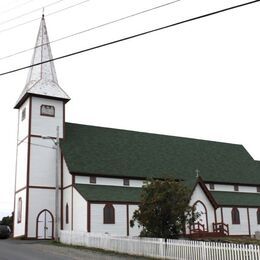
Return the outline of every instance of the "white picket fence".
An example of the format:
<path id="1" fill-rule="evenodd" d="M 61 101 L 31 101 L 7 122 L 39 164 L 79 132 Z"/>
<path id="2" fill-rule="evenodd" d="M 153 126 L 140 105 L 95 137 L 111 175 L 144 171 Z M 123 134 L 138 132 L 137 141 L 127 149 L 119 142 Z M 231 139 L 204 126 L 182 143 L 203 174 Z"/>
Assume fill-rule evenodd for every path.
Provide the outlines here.
<path id="1" fill-rule="evenodd" d="M 260 260 L 260 247 L 255 245 L 249 245 L 225 243 L 207 242 L 184 240 L 168 240 L 165 244 L 164 239 L 154 238 L 124 237 L 119 237 L 100 234 L 95 234 L 83 232 L 67 231 L 60 231 L 60 241 L 65 244 L 103 249 L 116 252 L 139 256 L 143 256 L 162 259 L 191 260 Z"/>

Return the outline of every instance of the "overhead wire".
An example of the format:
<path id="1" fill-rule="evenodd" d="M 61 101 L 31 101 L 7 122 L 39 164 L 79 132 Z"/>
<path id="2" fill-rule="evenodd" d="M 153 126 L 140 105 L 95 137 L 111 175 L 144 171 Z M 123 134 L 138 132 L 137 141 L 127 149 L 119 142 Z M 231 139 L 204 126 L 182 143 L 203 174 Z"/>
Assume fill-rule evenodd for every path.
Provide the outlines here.
<path id="1" fill-rule="evenodd" d="M 23 17 L 43 9 L 44 8 L 46 8 L 57 4 L 66 0 L 58 0 L 58 1 L 51 3 L 40 8 L 35 9 L 28 12 L 24 13 L 20 15 L 4 21 L 0 22 L 0 26 L 1 25 L 8 23 L 12 21 Z"/>
<path id="2" fill-rule="evenodd" d="M 0 14 L 8 13 L 9 12 L 20 7 L 25 5 L 33 1 L 36 1 L 34 0 L 31 0 L 27 1 L 23 3 L 17 5 L 13 7 L 0 12 Z"/>
<path id="3" fill-rule="evenodd" d="M 208 13 L 198 16 L 190 18 L 185 20 L 161 27 L 150 30 L 140 33 L 109 42 L 85 49 L 67 54 L 41 62 L 37 63 L 11 70 L 1 73 L 0 72 L 0 76 L 6 75 L 12 73 L 19 71 L 36 66 L 50 62 L 57 60 L 63 59 L 68 57 L 80 54 L 86 52 L 90 51 L 107 46 L 139 37 L 145 35 L 176 26 L 186 23 L 190 22 L 204 18 L 232 10 L 246 6 L 259 2 L 260 2 L 260 0 L 256 0 L 252 1 L 237 5 L 222 9 L 212 12 Z"/>
<path id="4" fill-rule="evenodd" d="M 173 0 L 175 1 L 168 2 L 164 4 L 160 5 L 147 9 L 128 15 L 111 21 L 105 23 L 89 28 L 83 30 L 69 35 L 64 36 L 60 38 L 50 41 L 50 42 L 39 45 L 11 54 L 10 54 L 6 56 L 0 57 L 0 60 L 6 59 L 32 50 L 36 48 L 61 41 L 90 31 L 103 27 L 131 18 L 148 12 L 153 11 L 160 8 L 168 6 L 177 2 L 182 1 L 180 0 Z"/>
<path id="5" fill-rule="evenodd" d="M 38 20 L 42 18 L 35 18 L 30 20 L 29 20 L 25 22 L 17 24 L 18 25 L 11 26 L 7 28 L 0 30 L 0 33 L 2 33 L 19 27 L 33 22 Z M 72 5 L 58 10 L 45 15 L 46 16 L 50 16 L 64 11 L 72 8 L 82 4 L 91 0 L 85 0 L 83 1 L 82 1 L 78 3 Z"/>

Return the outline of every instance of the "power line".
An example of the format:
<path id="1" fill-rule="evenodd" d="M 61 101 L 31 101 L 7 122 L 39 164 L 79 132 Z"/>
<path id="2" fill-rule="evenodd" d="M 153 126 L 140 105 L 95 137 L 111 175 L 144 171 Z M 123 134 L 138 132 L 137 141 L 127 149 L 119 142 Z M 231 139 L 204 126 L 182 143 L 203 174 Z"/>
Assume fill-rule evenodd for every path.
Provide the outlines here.
<path id="1" fill-rule="evenodd" d="M 30 20 L 16 25 L 11 27 L 9 27 L 5 29 L 0 30 L 0 33 L 2 33 L 16 28 L 30 23 L 38 20 L 42 18 L 36 18 L 31 20 Z"/>
<path id="2" fill-rule="evenodd" d="M 228 11 L 259 2 L 260 2 L 260 0 L 255 0 L 253 1 L 252 1 L 237 5 L 223 9 L 212 12 L 198 16 L 191 18 L 178 22 L 165 26 L 150 30 L 137 34 L 109 42 L 99 45 L 85 49 L 75 52 L 71 53 L 51 59 L 45 61 L 30 65 L 11 70 L 1 73 L 0 72 L 0 76 L 1 76 L 12 73 L 29 68 L 39 65 L 47 63 L 53 61 L 62 59 L 79 54 L 93 50 L 103 47 L 111 45 L 128 40 L 135 38 L 155 32 L 162 30 L 179 25 L 197 20 L 214 15 Z"/>
<path id="3" fill-rule="evenodd" d="M 64 8 L 50 13 L 44 16 L 48 16 L 56 14 L 66 10 L 77 6 L 85 3 L 86 2 L 91 1 L 89 0 L 85 0 L 83 1 L 70 6 Z"/>
<path id="4" fill-rule="evenodd" d="M 1 14 L 7 13 L 11 11 L 12 10 L 16 9 L 29 3 L 35 0 L 30 0 L 24 3 L 19 4 L 11 8 L 5 10 L 1 12 L 0 13 Z"/>
<path id="5" fill-rule="evenodd" d="M 47 5 L 41 8 L 38 8 L 33 10 L 26 13 L 24 13 L 20 15 L 4 21 L 0 22 L 0 26 L 1 25 L 8 23 L 12 21 L 28 15 L 35 12 L 39 12 L 38 11 L 43 9 L 44 8 L 50 7 L 50 6 L 58 4 L 58 3 L 63 1 L 65 0 L 60 0 L 55 2 L 54 2 Z"/>
<path id="6" fill-rule="evenodd" d="M 0 33 L 8 31 L 16 28 L 30 23 L 38 20 L 42 18 L 34 18 L 36 19 L 32 19 L 22 23 L 9 27 L 5 29 L 0 30 Z M 50 16 L 64 11 L 77 6 L 89 1 L 91 0 L 85 0 L 83 1 L 70 6 L 58 10 L 45 15 L 46 16 Z"/>
<path id="7" fill-rule="evenodd" d="M 180 1 L 182 0 L 176 0 L 174 1 L 173 1 L 160 5 L 134 13 L 124 17 L 119 18 L 115 20 L 110 21 L 94 27 L 88 28 L 84 30 L 71 34 L 43 44 L 20 51 L 3 57 L 0 57 L 0 60 L 6 59 L 14 56 L 20 54 L 30 51 L 36 48 L 40 47 L 63 40 L 91 31 L 105 26 L 110 25 L 117 22 L 131 18 L 136 16 L 142 14 L 161 8 L 175 3 Z"/>

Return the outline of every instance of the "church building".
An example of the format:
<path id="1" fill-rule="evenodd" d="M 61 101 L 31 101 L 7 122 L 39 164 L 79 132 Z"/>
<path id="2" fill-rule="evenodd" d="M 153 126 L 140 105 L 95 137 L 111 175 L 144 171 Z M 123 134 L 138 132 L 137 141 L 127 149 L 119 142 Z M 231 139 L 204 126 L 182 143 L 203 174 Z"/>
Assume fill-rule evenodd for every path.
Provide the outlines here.
<path id="1" fill-rule="evenodd" d="M 141 229 L 136 225 L 132 228 L 129 223 L 140 201 L 141 187 L 148 178 L 162 179 L 173 177 L 185 183 L 191 190 L 190 205 L 202 214 L 195 224 L 186 228 L 186 235 L 234 235 L 253 236 L 256 231 L 260 231 L 260 163 L 254 160 L 242 145 L 154 134 L 85 125 L 66 122 L 66 104 L 70 99 L 67 93 L 59 86 L 53 61 L 48 62 L 52 57 L 44 16 L 41 21 L 31 64 L 40 64 L 30 67 L 25 87 L 15 105 L 18 112 L 18 133 L 15 186 L 14 237 L 23 237 L 29 239 L 52 239 L 57 236 L 59 230 L 71 230 L 125 236 L 138 236 Z"/>

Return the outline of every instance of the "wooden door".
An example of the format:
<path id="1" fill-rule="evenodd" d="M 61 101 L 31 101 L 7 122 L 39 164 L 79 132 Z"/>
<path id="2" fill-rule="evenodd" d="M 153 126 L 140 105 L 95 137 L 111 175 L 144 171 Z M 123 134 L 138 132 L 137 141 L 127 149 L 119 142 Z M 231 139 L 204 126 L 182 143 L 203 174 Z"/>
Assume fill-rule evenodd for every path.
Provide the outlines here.
<path id="1" fill-rule="evenodd" d="M 44 210 L 40 212 L 37 218 L 37 239 L 53 239 L 53 217 L 51 213 L 47 210 Z"/>

